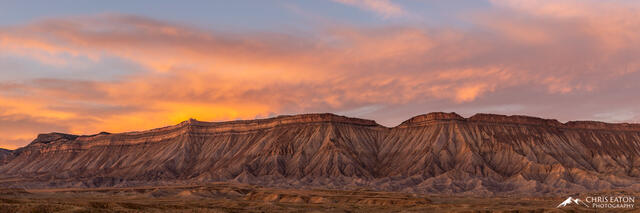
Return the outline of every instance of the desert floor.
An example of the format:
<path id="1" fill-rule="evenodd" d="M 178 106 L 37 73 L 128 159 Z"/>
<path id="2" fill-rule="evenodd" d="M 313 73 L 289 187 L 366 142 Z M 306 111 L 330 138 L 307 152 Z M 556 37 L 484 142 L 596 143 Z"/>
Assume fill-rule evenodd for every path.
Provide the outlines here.
<path id="1" fill-rule="evenodd" d="M 240 184 L 220 183 L 213 183 L 208 185 L 188 186 L 157 186 L 122 188 L 95 188 L 35 189 L 26 190 L 20 189 L 0 189 L 0 212 L 365 212 L 369 213 L 376 212 L 597 212 L 591 209 L 573 207 L 558 209 L 554 207 L 565 198 L 561 197 L 551 197 L 537 198 L 510 196 L 489 198 L 454 196 L 431 196 L 415 194 L 390 192 L 380 192 L 361 189 L 347 190 L 299 189 L 279 189 Z M 617 209 L 608 212 L 640 212 L 640 208 L 625 210 Z"/>

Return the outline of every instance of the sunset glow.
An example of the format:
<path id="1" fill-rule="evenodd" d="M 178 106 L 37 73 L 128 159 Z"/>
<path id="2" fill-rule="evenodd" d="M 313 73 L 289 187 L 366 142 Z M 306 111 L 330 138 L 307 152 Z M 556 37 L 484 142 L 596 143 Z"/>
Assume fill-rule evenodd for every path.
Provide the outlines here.
<path id="1" fill-rule="evenodd" d="M 597 120 L 611 122 L 640 122 L 640 1 L 559 0 L 555 1 L 532 0 L 438 1 L 345 0 L 305 2 L 283 1 L 260 1 L 259 5 L 243 4 L 204 3 L 166 9 L 161 2 L 154 11 L 144 11 L 126 2 L 113 2 L 99 10 L 88 4 L 77 5 L 83 12 L 67 10 L 64 3 L 48 8 L 50 15 L 34 15 L 38 12 L 10 5 L 0 7 L 0 88 L 0 148 L 14 149 L 26 145 L 40 133 L 65 132 L 76 134 L 93 134 L 103 131 L 114 132 L 135 131 L 175 124 L 190 118 L 207 121 L 263 118 L 283 114 L 326 112 L 372 119 L 386 126 L 394 126 L 413 115 L 436 111 L 455 111 L 465 116 L 477 113 L 523 114 L 567 120 Z M 242 13 L 222 14 L 226 7 L 237 7 Z M 431 8 L 445 8 L 447 12 L 434 13 Z"/>

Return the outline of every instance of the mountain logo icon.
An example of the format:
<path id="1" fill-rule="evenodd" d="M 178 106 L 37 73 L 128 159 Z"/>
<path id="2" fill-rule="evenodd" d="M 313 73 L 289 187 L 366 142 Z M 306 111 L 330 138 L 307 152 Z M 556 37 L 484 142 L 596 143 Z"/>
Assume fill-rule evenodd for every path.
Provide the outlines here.
<path id="1" fill-rule="evenodd" d="M 565 206 L 573 204 L 582 205 L 586 206 L 584 207 L 589 207 L 586 203 L 581 200 L 577 198 L 568 197 L 568 198 L 558 205 L 557 208 L 565 207 Z"/>

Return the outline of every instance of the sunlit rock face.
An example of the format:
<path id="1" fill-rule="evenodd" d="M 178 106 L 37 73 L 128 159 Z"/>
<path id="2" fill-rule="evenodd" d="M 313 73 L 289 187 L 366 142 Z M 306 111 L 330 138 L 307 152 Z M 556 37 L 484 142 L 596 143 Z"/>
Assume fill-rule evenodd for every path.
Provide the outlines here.
<path id="1" fill-rule="evenodd" d="M 79 136 L 57 133 L 43 134 L 27 146 L 12 152 L 0 152 L 0 187 L 96 187 L 201 183 L 217 181 L 229 181 L 279 187 L 308 187 L 341 188 L 364 187 L 381 190 L 442 194 L 479 195 L 511 194 L 542 195 L 615 189 L 640 191 L 640 124 L 610 124 L 598 122 L 569 122 L 564 124 L 554 120 L 522 116 L 478 114 L 466 119 L 454 113 L 431 113 L 414 117 L 393 128 L 384 127 L 370 120 L 351 118 L 329 114 L 309 114 L 244 121 L 218 122 L 214 123 L 189 120 L 173 126 L 145 131 L 114 134 L 104 133 L 88 136 Z"/>

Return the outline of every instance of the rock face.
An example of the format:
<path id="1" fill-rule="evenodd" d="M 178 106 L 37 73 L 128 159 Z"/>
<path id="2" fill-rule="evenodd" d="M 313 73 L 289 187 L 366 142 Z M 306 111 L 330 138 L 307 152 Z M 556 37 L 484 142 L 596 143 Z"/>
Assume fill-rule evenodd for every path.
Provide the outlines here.
<path id="1" fill-rule="evenodd" d="M 382 127 L 373 121 L 326 114 L 309 114 L 245 121 L 215 122 L 186 121 L 177 125 L 145 131 L 114 134 L 104 133 L 88 136 L 79 136 L 57 133 L 39 135 L 32 143 L 7 155 L 0 166 L 0 187 L 96 187 L 199 183 L 217 181 L 228 181 L 280 187 L 313 187 L 336 188 L 364 187 L 380 190 L 420 193 L 485 195 L 510 194 L 543 195 L 615 189 L 640 191 L 640 124 L 610 124 L 598 122 L 569 122 L 564 124 L 557 121 L 524 116 L 511 116 L 478 114 L 466 119 L 454 113 L 431 113 L 414 117 L 393 128 Z"/>
<path id="2" fill-rule="evenodd" d="M 0 148 L 0 165 L 1 165 L 7 162 L 9 157 L 11 156 L 11 151 L 9 150 L 4 149 Z"/>

